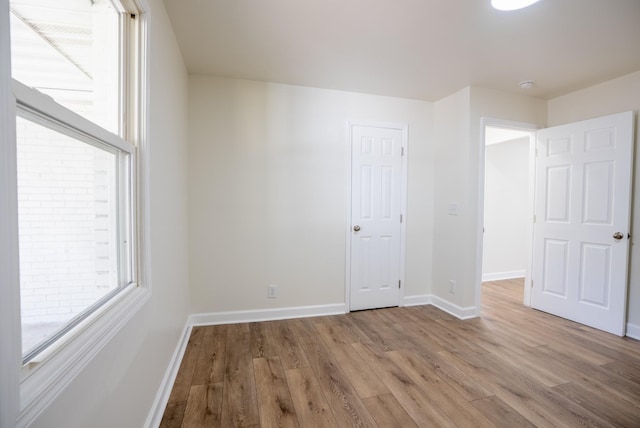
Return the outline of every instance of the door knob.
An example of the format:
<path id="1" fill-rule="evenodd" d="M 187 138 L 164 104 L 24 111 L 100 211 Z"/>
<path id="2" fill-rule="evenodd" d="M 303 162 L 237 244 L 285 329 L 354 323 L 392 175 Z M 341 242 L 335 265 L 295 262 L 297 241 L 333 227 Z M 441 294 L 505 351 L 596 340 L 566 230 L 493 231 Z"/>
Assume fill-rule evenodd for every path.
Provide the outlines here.
<path id="1" fill-rule="evenodd" d="M 355 225 L 353 228 L 354 231 L 356 232 L 360 231 L 360 227 L 359 225 Z"/>
<path id="2" fill-rule="evenodd" d="M 613 234 L 613 238 L 617 240 L 621 240 L 623 238 L 623 234 L 619 232 L 617 232 Z"/>

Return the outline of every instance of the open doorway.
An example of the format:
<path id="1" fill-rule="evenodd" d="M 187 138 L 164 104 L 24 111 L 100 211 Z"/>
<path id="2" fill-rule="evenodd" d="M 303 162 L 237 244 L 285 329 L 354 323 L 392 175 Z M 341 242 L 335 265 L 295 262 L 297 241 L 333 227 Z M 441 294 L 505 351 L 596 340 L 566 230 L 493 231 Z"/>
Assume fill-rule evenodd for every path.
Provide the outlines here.
<path id="1" fill-rule="evenodd" d="M 523 286 L 530 282 L 532 246 L 533 204 L 533 182 L 535 162 L 535 125 L 484 119 L 482 128 L 480 184 L 481 200 L 480 210 L 482 221 L 480 229 L 481 236 L 478 272 L 477 305 L 480 310 L 483 283 L 492 282 L 492 290 L 503 290 L 526 304 L 530 303 L 530 290 Z"/>
<path id="2" fill-rule="evenodd" d="M 531 218 L 528 211 L 529 163 L 529 134 L 523 131 L 489 126 L 485 127 L 485 176 L 484 233 L 482 282 L 525 277 L 527 250 L 526 245 L 527 221 Z"/>
<path id="3" fill-rule="evenodd" d="M 491 186 L 490 179 L 485 179 L 485 170 L 490 170 L 492 166 L 485 167 L 485 155 L 489 150 L 485 145 L 488 127 L 515 129 L 529 132 L 528 205 L 525 238 L 527 251 L 524 287 L 520 286 L 523 303 L 536 309 L 621 336 L 625 334 L 630 240 L 631 196 L 634 116 L 632 111 L 552 127 L 535 131 L 535 127 L 488 119 L 482 120 L 479 166 L 476 292 L 477 315 L 481 316 L 483 255 L 485 243 L 485 181 Z M 506 223 L 504 219 L 498 223 L 498 234 L 508 234 Z M 497 209 L 505 211 L 507 203 L 503 202 Z"/>

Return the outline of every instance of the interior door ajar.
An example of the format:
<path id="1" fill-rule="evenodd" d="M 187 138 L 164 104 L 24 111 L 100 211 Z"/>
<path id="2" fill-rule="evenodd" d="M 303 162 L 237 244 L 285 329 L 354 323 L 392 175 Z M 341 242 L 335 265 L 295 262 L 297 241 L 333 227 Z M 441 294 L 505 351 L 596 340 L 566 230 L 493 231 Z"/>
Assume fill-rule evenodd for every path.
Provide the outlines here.
<path id="1" fill-rule="evenodd" d="M 400 303 L 401 226 L 403 129 L 366 126 L 353 126 L 351 138 L 352 154 L 351 203 L 351 217 L 350 310 L 356 310 L 396 306 Z"/>
<path id="2" fill-rule="evenodd" d="M 537 135 L 535 211 L 532 288 L 531 303 L 534 308 L 621 336 L 625 334 L 628 264 L 630 238 L 630 212 L 633 145 L 633 112 L 618 114 L 540 130 Z"/>

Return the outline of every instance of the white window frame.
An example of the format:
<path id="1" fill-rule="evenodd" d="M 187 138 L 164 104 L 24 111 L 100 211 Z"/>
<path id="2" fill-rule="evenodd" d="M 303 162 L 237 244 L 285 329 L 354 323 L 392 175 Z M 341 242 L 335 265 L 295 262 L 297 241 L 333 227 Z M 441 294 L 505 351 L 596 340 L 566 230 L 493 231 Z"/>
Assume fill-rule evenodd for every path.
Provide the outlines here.
<path id="1" fill-rule="evenodd" d="M 122 80 L 137 102 L 131 103 L 130 99 L 121 101 L 121 108 L 127 109 L 129 120 L 136 126 L 120 128 L 122 133 L 135 142 L 134 146 L 78 115 L 62 107 L 40 93 L 12 80 L 10 62 L 9 0 L 0 0 L 0 117 L 0 217 L 0 427 L 27 427 L 42 413 L 83 369 L 134 316 L 150 298 L 150 264 L 148 222 L 149 204 L 147 121 L 148 90 L 147 65 L 148 58 L 149 8 L 146 0 L 123 0 L 119 12 L 136 11 L 136 27 L 138 44 L 122 55 L 129 60 L 134 55 L 138 55 L 138 67 L 132 79 Z M 27 365 L 22 365 L 18 239 L 16 141 L 16 125 L 17 103 L 40 114 L 53 118 L 61 124 L 131 153 L 132 164 L 131 193 L 132 203 L 138 206 L 135 213 L 137 249 L 134 253 L 136 258 L 137 283 L 126 287 Z M 134 31 L 131 27 L 123 31 Z"/>

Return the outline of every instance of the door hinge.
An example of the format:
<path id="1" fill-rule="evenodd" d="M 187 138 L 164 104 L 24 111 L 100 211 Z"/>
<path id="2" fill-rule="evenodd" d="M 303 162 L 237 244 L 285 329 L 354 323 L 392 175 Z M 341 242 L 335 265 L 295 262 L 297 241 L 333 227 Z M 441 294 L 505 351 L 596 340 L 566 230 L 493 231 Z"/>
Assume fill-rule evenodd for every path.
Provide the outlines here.
<path id="1" fill-rule="evenodd" d="M 404 156 L 404 147 L 401 147 L 401 156 Z"/>
<path id="2" fill-rule="evenodd" d="M 398 287 L 400 290 L 401 286 L 401 280 L 399 280 L 398 283 Z"/>
<path id="3" fill-rule="evenodd" d="M 536 223 L 536 215 L 533 215 L 533 223 Z"/>
<path id="4" fill-rule="evenodd" d="M 404 222 L 403 221 L 403 214 L 400 214 L 400 223 Z"/>
<path id="5" fill-rule="evenodd" d="M 534 285 L 534 281 L 532 280 L 531 280 L 531 287 L 532 289 Z"/>

